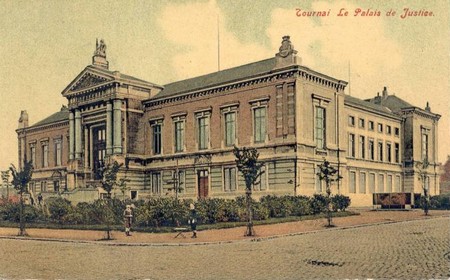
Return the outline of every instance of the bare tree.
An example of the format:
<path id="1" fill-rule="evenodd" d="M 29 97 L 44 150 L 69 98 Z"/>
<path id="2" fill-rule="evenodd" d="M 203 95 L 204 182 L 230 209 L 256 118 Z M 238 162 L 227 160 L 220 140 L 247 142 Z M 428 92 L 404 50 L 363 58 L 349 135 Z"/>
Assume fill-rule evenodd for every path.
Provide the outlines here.
<path id="1" fill-rule="evenodd" d="M 319 179 L 325 181 L 326 185 L 326 190 L 327 198 L 326 196 L 327 220 L 328 222 L 327 227 L 332 227 L 332 209 L 331 202 L 332 198 L 331 193 L 331 183 L 335 181 L 339 181 L 341 178 L 338 173 L 338 170 L 332 166 L 331 165 L 325 158 L 324 162 L 318 166 L 319 170 L 317 174 L 315 174 L 319 176 Z"/>
<path id="2" fill-rule="evenodd" d="M 26 194 L 28 191 L 28 184 L 32 177 L 33 167 L 32 162 L 25 159 L 24 162 L 24 166 L 22 170 L 18 171 L 12 163 L 9 169 L 12 175 L 12 184 L 17 191 L 20 197 L 19 228 L 19 236 L 23 236 L 27 235 L 25 230 L 24 211 L 24 205 L 23 194 Z"/>
<path id="3" fill-rule="evenodd" d="M 253 216 L 251 203 L 252 201 L 251 194 L 252 196 L 252 189 L 253 185 L 257 183 L 259 178 L 265 172 L 261 170 L 264 165 L 263 163 L 258 162 L 259 155 L 258 151 L 254 148 L 245 148 L 240 149 L 235 146 L 233 152 L 236 158 L 237 169 L 241 172 L 245 180 L 246 190 L 247 217 L 248 219 L 247 228 L 245 236 L 251 236 L 255 235 L 253 227 L 252 216 Z"/>
<path id="4" fill-rule="evenodd" d="M 106 206 L 105 208 L 106 212 L 103 215 L 103 219 L 106 224 L 106 240 L 112 240 L 111 229 L 111 225 L 114 216 L 111 205 L 111 194 L 115 187 L 119 187 L 120 190 L 124 193 L 126 189 L 126 179 L 117 179 L 117 175 L 120 169 L 123 164 L 119 164 L 116 160 L 112 163 L 108 163 L 106 166 L 102 164 L 98 170 L 98 174 L 101 179 L 101 188 L 107 192 L 107 195 L 104 201 Z"/>

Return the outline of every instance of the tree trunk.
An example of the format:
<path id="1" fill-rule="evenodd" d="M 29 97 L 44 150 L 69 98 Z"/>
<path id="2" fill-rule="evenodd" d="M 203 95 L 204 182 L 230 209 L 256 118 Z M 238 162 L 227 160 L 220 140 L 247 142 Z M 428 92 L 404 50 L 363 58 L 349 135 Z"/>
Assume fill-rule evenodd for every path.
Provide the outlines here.
<path id="1" fill-rule="evenodd" d="M 20 202 L 19 219 L 19 236 L 25 236 L 26 234 L 25 230 L 24 217 L 23 218 L 24 212 L 24 208 L 23 195 L 21 192 L 20 197 Z"/>
<path id="2" fill-rule="evenodd" d="M 255 234 L 253 227 L 252 216 L 253 216 L 251 204 L 251 196 L 252 192 L 251 191 L 251 187 L 246 189 L 246 197 L 248 222 L 246 231 L 245 236 L 254 236 Z"/>
<path id="3" fill-rule="evenodd" d="M 329 181 L 326 181 L 326 185 L 327 191 L 326 189 L 327 195 L 327 219 L 328 223 L 327 227 L 332 227 L 332 219 L 331 202 L 331 192 L 330 185 Z"/>

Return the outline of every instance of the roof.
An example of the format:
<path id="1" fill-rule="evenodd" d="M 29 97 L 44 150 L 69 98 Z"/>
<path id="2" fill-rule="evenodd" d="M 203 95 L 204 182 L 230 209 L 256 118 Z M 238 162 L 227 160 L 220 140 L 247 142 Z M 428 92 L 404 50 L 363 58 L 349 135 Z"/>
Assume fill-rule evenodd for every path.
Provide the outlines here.
<path id="1" fill-rule="evenodd" d="M 373 103 L 367 100 L 363 100 L 349 95 L 345 95 L 345 101 L 346 103 L 350 103 L 358 106 L 363 107 L 367 109 L 370 109 L 383 113 L 398 117 L 399 116 L 394 115 L 390 109 L 384 106 Z"/>
<path id="2" fill-rule="evenodd" d="M 135 81 L 142 83 L 145 83 L 150 85 L 155 86 L 156 84 L 149 82 L 145 80 L 140 79 L 132 76 L 121 73 L 117 71 L 113 71 L 92 65 L 88 65 L 87 68 L 92 68 L 105 73 L 109 75 L 114 75 L 117 73 L 121 74 L 120 75 L 120 78 Z"/>
<path id="3" fill-rule="evenodd" d="M 29 127 L 28 128 L 36 127 L 39 126 L 46 125 L 63 121 L 68 121 L 69 119 L 69 109 L 68 111 L 67 107 L 63 107 L 60 111 L 55 113 L 40 121 L 36 123 Z"/>
<path id="4" fill-rule="evenodd" d="M 188 79 L 175 82 L 165 85 L 163 90 L 157 94 L 154 98 L 159 98 L 172 96 L 181 93 L 196 90 L 234 81 L 243 79 L 272 71 L 276 65 L 276 58 L 270 58 L 265 60 L 264 60 L 228 69 L 193 78 Z"/>
<path id="5" fill-rule="evenodd" d="M 416 107 L 398 97 L 394 95 L 386 95 L 388 96 L 383 96 L 379 99 L 381 99 L 380 104 L 388 108 L 394 112 L 397 112 L 404 108 Z M 369 102 L 375 102 L 375 98 L 374 98 L 366 100 Z"/>

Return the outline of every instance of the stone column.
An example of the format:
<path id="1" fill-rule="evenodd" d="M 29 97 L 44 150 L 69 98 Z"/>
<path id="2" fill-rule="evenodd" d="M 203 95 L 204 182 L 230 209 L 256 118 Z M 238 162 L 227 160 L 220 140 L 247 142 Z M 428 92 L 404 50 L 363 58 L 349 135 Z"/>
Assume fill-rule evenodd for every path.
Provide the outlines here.
<path id="1" fill-rule="evenodd" d="M 89 166 L 89 154 L 90 156 L 89 147 L 89 130 L 87 126 L 85 126 L 84 131 L 84 166 L 86 170 Z"/>
<path id="2" fill-rule="evenodd" d="M 74 113 L 71 111 L 70 110 L 69 117 L 69 158 L 70 160 L 74 159 L 75 141 L 74 122 Z"/>
<path id="3" fill-rule="evenodd" d="M 81 132 L 82 129 L 81 124 L 81 114 L 79 109 L 75 109 L 75 158 L 80 160 L 82 152 L 82 148 L 81 143 L 82 143 L 81 136 L 82 133 Z"/>
<path id="4" fill-rule="evenodd" d="M 111 102 L 107 102 L 106 107 L 106 154 L 108 155 L 112 154 L 112 109 L 112 104 Z"/>
<path id="5" fill-rule="evenodd" d="M 122 153 L 122 141 L 121 137 L 122 131 L 121 126 L 122 122 L 121 105 L 121 100 L 116 99 L 115 101 L 114 99 L 113 113 L 114 119 L 113 117 L 114 123 L 114 139 L 113 150 L 114 154 L 118 154 Z"/>

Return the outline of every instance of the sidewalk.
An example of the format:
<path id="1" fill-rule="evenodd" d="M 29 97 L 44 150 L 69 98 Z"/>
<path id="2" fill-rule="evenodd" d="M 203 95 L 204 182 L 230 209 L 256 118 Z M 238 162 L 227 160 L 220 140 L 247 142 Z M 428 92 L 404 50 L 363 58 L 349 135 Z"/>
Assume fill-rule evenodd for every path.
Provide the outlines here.
<path id="1" fill-rule="evenodd" d="M 147 233 L 135 232 L 130 236 L 127 237 L 123 232 L 115 231 L 111 232 L 114 240 L 105 241 L 101 241 L 105 236 L 105 231 L 67 230 L 43 229 L 36 229 L 30 228 L 26 230 L 29 236 L 23 239 L 37 239 L 71 242 L 88 242 L 103 243 L 109 245 L 177 245 L 223 243 L 249 240 L 254 241 L 292 235 L 303 234 L 325 230 L 336 230 L 359 226 L 365 226 L 383 223 L 391 223 L 422 219 L 430 219 L 445 216 L 450 217 L 450 211 L 440 211 L 442 210 L 430 211 L 430 216 L 425 216 L 422 210 L 402 211 L 375 211 L 361 210 L 359 215 L 337 218 L 333 218 L 333 223 L 337 226 L 330 229 L 325 228 L 326 219 L 311 220 L 267 225 L 261 225 L 255 226 L 256 236 L 252 237 L 244 237 L 245 227 L 241 227 L 226 229 L 199 231 L 196 239 L 190 238 L 191 232 L 184 233 L 185 239 L 181 235 L 176 238 L 177 233 Z M 22 238 L 17 236 L 18 228 L 0 228 L 0 238 Z"/>

